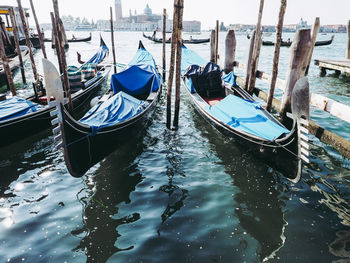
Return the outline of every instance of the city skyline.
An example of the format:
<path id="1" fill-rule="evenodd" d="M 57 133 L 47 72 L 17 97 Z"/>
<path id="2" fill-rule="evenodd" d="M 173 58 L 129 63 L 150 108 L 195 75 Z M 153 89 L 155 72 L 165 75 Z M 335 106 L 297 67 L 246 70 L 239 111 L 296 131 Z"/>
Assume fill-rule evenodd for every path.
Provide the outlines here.
<path id="1" fill-rule="evenodd" d="M 219 0 L 222 4 L 214 4 L 210 1 L 193 0 L 185 2 L 184 15 L 184 20 L 198 20 L 202 22 L 202 29 L 214 28 L 216 19 L 226 25 L 233 24 L 256 24 L 259 5 L 260 0 L 247 0 L 243 2 L 238 0 Z M 335 0 L 331 2 L 323 0 L 295 0 L 287 2 L 287 7 L 285 17 L 284 24 L 297 24 L 301 17 L 311 25 L 316 17 L 319 16 L 321 21 L 321 25 L 332 24 L 346 24 L 350 17 L 347 13 L 350 7 L 350 0 Z M 96 1 L 88 0 L 76 0 L 72 1 L 64 0 L 59 0 L 60 15 L 71 15 L 75 17 L 87 17 L 85 18 L 96 20 L 109 18 L 109 7 L 114 7 L 115 0 L 101 0 L 95 5 Z M 122 13 L 124 17 L 128 16 L 130 9 L 138 13 L 142 13 L 147 3 L 155 14 L 161 14 L 163 9 L 166 7 L 170 20 L 172 16 L 173 0 L 122 0 Z M 262 24 L 267 25 L 274 25 L 277 23 L 280 0 L 270 0 L 265 2 Z M 33 0 L 40 23 L 50 23 L 50 18 L 49 12 L 52 11 L 52 2 Z M 1 5 L 17 5 L 17 1 L 13 0 L 3 0 Z M 25 8 L 30 6 L 28 0 L 22 0 L 22 4 Z M 32 14 L 30 20 L 32 23 Z M 116 14 L 114 9 L 114 16 Z"/>

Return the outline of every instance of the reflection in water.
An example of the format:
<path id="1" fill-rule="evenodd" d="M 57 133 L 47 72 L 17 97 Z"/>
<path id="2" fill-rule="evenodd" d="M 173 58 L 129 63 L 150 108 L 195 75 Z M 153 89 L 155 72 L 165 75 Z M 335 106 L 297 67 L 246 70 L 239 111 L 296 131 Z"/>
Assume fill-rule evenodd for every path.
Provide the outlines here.
<path id="1" fill-rule="evenodd" d="M 335 234 L 337 235 L 337 239 L 329 245 L 329 251 L 334 255 L 342 258 L 342 259 L 331 262 L 334 263 L 346 263 L 350 262 L 350 231 L 349 231 L 343 230 L 345 231 L 339 231 Z"/>
<path id="2" fill-rule="evenodd" d="M 252 237 L 258 241 L 260 246 L 256 252 L 259 262 L 264 261 L 275 256 L 275 254 L 284 244 L 285 239 L 284 232 L 287 222 L 284 220 L 282 208 L 285 204 L 281 198 L 281 192 L 284 188 L 279 185 L 274 176 L 273 170 L 260 161 L 260 160 L 233 141 L 228 140 L 221 135 L 197 115 L 194 115 L 194 121 L 197 129 L 201 131 L 202 135 L 208 138 L 212 149 L 216 152 L 223 164 L 227 173 L 231 176 L 233 185 L 237 186 L 239 191 L 233 196 L 238 205 L 236 209 L 236 214 L 239 220 L 240 224 Z"/>
<path id="3" fill-rule="evenodd" d="M 169 197 L 167 206 L 161 216 L 163 225 L 165 221 L 179 210 L 180 210 L 183 205 L 183 201 L 186 199 L 188 192 L 186 189 L 183 189 L 178 186 L 174 184 L 173 179 L 175 175 L 179 175 L 186 176 L 182 170 L 182 166 L 181 147 L 180 143 L 181 143 L 177 135 L 171 134 L 171 131 L 165 131 L 165 135 L 164 139 L 166 150 L 167 150 L 166 157 L 169 163 L 166 170 L 166 174 L 168 177 L 168 185 L 161 186 L 159 190 L 167 193 Z M 160 234 L 160 228 L 157 233 Z"/>
<path id="4" fill-rule="evenodd" d="M 118 226 L 136 221 L 140 218 L 140 214 L 136 213 L 117 219 L 113 218 L 118 212 L 118 204 L 123 202 L 130 203 L 130 193 L 134 191 L 137 184 L 143 180 L 141 174 L 137 169 L 137 163 L 134 159 L 143 151 L 144 145 L 141 139 L 135 138 L 127 144 L 117 150 L 102 161 L 97 171 L 93 172 L 93 176 L 89 174 L 86 176 L 85 183 L 86 187 L 79 192 L 77 196 L 83 206 L 83 227 L 72 231 L 72 234 L 82 239 L 78 247 L 75 248 L 76 251 L 82 250 L 87 255 L 87 262 L 106 262 L 108 258 L 117 252 L 132 249 L 132 247 L 120 248 L 116 247 L 115 244 L 119 236 L 117 229 Z"/>

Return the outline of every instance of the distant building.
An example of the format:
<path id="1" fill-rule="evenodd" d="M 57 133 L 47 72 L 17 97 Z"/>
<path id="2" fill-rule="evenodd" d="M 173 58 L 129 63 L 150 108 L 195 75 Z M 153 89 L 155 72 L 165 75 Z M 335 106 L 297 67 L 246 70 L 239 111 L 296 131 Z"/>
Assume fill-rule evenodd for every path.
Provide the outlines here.
<path id="1" fill-rule="evenodd" d="M 133 14 L 132 10 L 129 10 L 129 17 L 123 17 L 121 11 L 121 0 L 115 0 L 116 17 L 114 25 L 115 30 L 128 31 L 153 31 L 157 29 L 162 32 L 163 24 L 163 14 L 154 14 L 148 3 L 145 7 L 142 14 L 137 14 L 136 9 Z M 183 31 L 188 32 L 201 32 L 201 21 L 183 21 Z M 96 23 L 97 30 L 108 30 L 110 27 L 108 20 L 98 20 Z M 172 31 L 172 20 L 166 19 L 166 32 Z"/>
<path id="2" fill-rule="evenodd" d="M 114 20 L 119 21 L 121 21 L 123 16 L 122 15 L 122 9 L 121 0 L 115 0 L 115 13 L 116 19 Z"/>

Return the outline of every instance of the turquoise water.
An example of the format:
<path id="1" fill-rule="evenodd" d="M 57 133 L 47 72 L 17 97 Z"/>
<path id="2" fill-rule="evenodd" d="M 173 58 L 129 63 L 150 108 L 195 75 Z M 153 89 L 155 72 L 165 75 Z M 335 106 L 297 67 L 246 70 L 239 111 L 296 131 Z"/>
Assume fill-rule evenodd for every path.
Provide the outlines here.
<path id="1" fill-rule="evenodd" d="M 62 153 L 55 151 L 51 131 L 46 131 L 9 146 L 0 150 L 0 262 L 316 262 L 349 262 L 350 218 L 349 212 L 350 186 L 349 162 L 330 147 L 311 137 L 311 163 L 304 167 L 303 178 L 299 183 L 293 184 L 242 147 L 227 139 L 210 126 L 193 110 L 184 92 L 181 98 L 180 126 L 178 131 L 170 131 L 165 128 L 165 100 L 163 96 L 151 122 L 144 132 L 91 168 L 85 176 L 79 179 L 71 177 L 66 170 Z M 323 94 L 348 104 L 349 100 L 350 81 L 343 76 L 337 78 L 331 75 L 320 77 L 317 66 L 311 66 L 309 75 L 312 91 Z M 122 63 L 127 63 L 135 51 L 142 36 L 141 32 L 116 32 L 117 60 Z M 346 35 L 336 34 L 334 42 L 331 46 L 315 48 L 314 58 L 342 58 L 345 54 Z M 312 118 L 324 126 L 335 131 L 349 139 L 349 126 L 334 118 L 330 119 L 326 113 L 313 111 Z M 75 53 L 78 49 L 84 58 L 88 58 L 98 46 L 98 33 L 94 33 L 92 43 L 72 44 L 67 54 L 69 63 L 75 62 Z M 271 71 L 273 48 L 263 46 L 259 66 L 265 72 Z M 244 35 L 237 35 L 237 60 L 245 63 L 248 41 Z M 157 62 L 161 64 L 161 46 L 144 39 L 143 44 L 154 56 Z M 280 77 L 285 79 L 289 58 L 289 49 L 284 47 L 281 51 Z M 190 46 L 204 57 L 209 58 L 209 44 Z M 224 54 L 224 33 L 220 33 L 220 54 Z M 103 32 L 106 43 L 110 43 L 110 33 Z M 41 73 L 40 58 L 42 53 L 37 52 L 36 57 Z M 56 62 L 51 49 L 47 46 L 50 58 Z M 25 95 L 30 92 L 30 87 L 20 92 Z M 74 32 L 76 36 L 84 36 L 83 32 Z M 16 81 L 19 86 L 20 75 L 16 75 Z M 268 85 L 258 82 L 263 89 Z M 210 33 L 204 32 L 199 38 Z"/>

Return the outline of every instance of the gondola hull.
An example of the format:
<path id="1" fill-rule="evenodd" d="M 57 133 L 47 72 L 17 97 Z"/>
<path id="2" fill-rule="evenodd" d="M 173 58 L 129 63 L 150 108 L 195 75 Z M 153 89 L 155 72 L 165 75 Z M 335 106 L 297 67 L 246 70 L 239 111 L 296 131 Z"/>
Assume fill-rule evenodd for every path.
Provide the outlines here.
<path id="1" fill-rule="evenodd" d="M 52 118 L 50 115 L 50 111 L 54 108 L 47 105 L 42 109 L 36 111 L 19 117 L 10 119 L 6 121 L 2 121 L 0 124 L 0 138 L 4 138 L 0 142 L 0 148 L 10 144 L 37 133 L 50 127 Z M 86 105 L 89 105 L 90 101 L 97 93 L 100 89 L 101 85 L 105 82 L 110 70 L 108 67 L 101 76 L 92 79 L 85 83 L 85 88 L 73 94 L 72 95 L 72 99 L 74 111 L 74 114 L 78 114 L 82 112 L 86 109 Z M 35 100 L 34 97 L 28 100 Z"/>
<path id="2" fill-rule="evenodd" d="M 294 180 L 298 177 L 298 169 L 300 161 L 296 154 L 298 151 L 298 146 L 297 129 L 293 128 L 290 135 L 283 140 L 277 140 L 273 143 L 270 141 L 262 140 L 254 136 L 250 136 L 222 122 L 213 116 L 202 106 L 203 102 L 197 93 L 191 93 L 187 87 L 185 89 L 188 94 L 190 101 L 196 112 L 212 126 L 226 137 L 230 138 L 239 143 L 244 149 L 254 154 L 259 158 L 263 159 L 266 163 L 280 172 L 289 179 Z M 186 85 L 185 81 L 183 85 Z"/>
<path id="3" fill-rule="evenodd" d="M 128 139 L 135 139 L 147 125 L 155 109 L 159 97 L 160 91 L 159 91 L 150 104 L 142 113 L 129 120 L 111 128 L 106 127 L 94 134 L 90 127 L 86 127 L 82 126 L 68 115 L 64 109 L 63 114 L 63 120 L 65 124 L 63 126 L 62 132 L 64 140 L 63 143 L 65 161 L 70 174 L 76 177 L 79 177 L 86 173 L 89 169 L 91 167 L 100 161 L 113 151 L 117 150 L 122 145 L 128 142 Z"/>
<path id="4" fill-rule="evenodd" d="M 186 40 L 182 40 L 183 42 L 183 44 L 199 44 L 206 43 L 210 42 L 210 39 L 208 38 L 204 39 L 198 39 Z M 158 38 L 154 38 L 150 36 L 143 34 L 143 38 L 144 37 L 156 43 L 163 43 L 163 40 Z M 171 39 L 170 41 L 169 39 L 164 42 L 168 44 L 172 43 L 171 42 Z"/>

